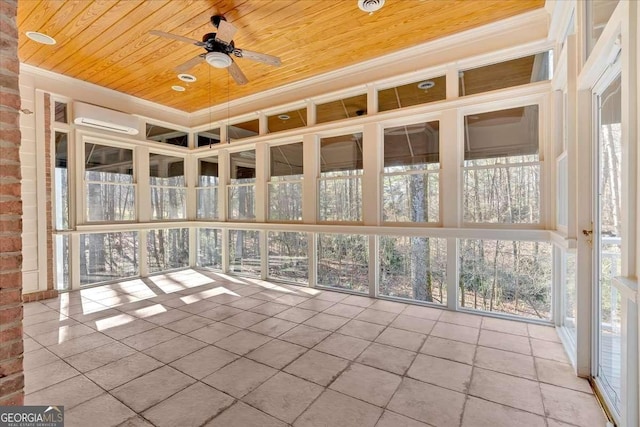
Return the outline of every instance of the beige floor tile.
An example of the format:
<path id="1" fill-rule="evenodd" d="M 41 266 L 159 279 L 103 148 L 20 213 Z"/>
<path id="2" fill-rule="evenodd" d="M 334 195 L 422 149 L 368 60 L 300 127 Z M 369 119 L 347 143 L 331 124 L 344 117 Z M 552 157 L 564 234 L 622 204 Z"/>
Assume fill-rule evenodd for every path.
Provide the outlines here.
<path id="1" fill-rule="evenodd" d="M 114 342 L 87 351 L 82 353 L 76 354 L 65 359 L 65 361 L 78 370 L 83 373 L 97 368 L 120 359 L 136 353 L 134 349 L 119 342 Z"/>
<path id="2" fill-rule="evenodd" d="M 123 423 L 118 425 L 118 427 L 154 427 L 153 425 L 140 416 L 136 416 L 129 419 Z"/>
<path id="3" fill-rule="evenodd" d="M 318 313 L 313 317 L 304 322 L 305 325 L 328 330 L 334 331 L 338 329 L 349 321 L 348 318 L 321 313 Z"/>
<path id="4" fill-rule="evenodd" d="M 575 425 L 562 422 L 551 418 L 547 418 L 547 423 L 548 427 L 575 427 Z"/>
<path id="5" fill-rule="evenodd" d="M 143 332 L 157 327 L 157 325 L 153 323 L 140 319 L 138 319 L 124 325 L 104 330 L 103 333 L 114 339 L 121 340 L 127 337 L 138 334 Z"/>
<path id="6" fill-rule="evenodd" d="M 408 378 L 404 378 L 398 390 L 389 403 L 388 408 L 393 411 L 427 423 L 437 427 L 447 427 L 459 425 L 465 399 L 465 395 L 460 393 L 429 384 L 424 383 Z"/>
<path id="7" fill-rule="evenodd" d="M 343 326 L 338 330 L 339 333 L 371 341 L 375 339 L 386 327 L 372 323 L 355 320 L 351 320 Z"/>
<path id="8" fill-rule="evenodd" d="M 395 413 L 387 410 L 383 413 L 375 427 L 428 427 L 426 424 Z"/>
<path id="9" fill-rule="evenodd" d="M 297 295 L 292 295 L 288 294 L 290 295 L 285 295 L 278 298 L 273 302 L 275 302 L 280 304 L 284 304 L 288 305 L 295 306 L 302 303 L 307 301 L 309 298 Z"/>
<path id="10" fill-rule="evenodd" d="M 157 427 L 195 427 L 200 426 L 210 419 L 220 413 L 234 402 L 232 398 L 204 384 L 198 382 L 179 392 L 148 410 L 143 413 L 144 417 L 151 421 Z"/>
<path id="11" fill-rule="evenodd" d="M 24 354 L 23 359 L 23 367 L 24 371 L 30 371 L 34 369 L 60 360 L 61 359 L 45 348 L 40 348 L 40 349 Z"/>
<path id="12" fill-rule="evenodd" d="M 354 363 L 347 368 L 330 386 L 330 388 L 342 393 L 359 399 L 377 406 L 384 407 L 390 400 L 401 381 L 401 377 L 397 375 L 381 370 L 360 364 Z"/>
<path id="13" fill-rule="evenodd" d="M 153 323 L 160 326 L 175 322 L 182 319 L 189 317 L 190 313 L 180 310 L 174 309 L 166 312 L 145 318 L 145 320 Z"/>
<path id="14" fill-rule="evenodd" d="M 315 296 L 316 299 L 333 302 L 337 302 L 342 301 L 347 298 L 349 297 L 349 295 L 344 293 L 326 291 L 322 291 L 322 292 Z"/>
<path id="15" fill-rule="evenodd" d="M 326 390 L 296 421 L 293 425 L 296 427 L 316 427 L 320 426 L 343 427 L 374 427 L 383 409 L 331 390 Z"/>
<path id="16" fill-rule="evenodd" d="M 532 338 L 550 341 L 557 342 L 561 342 L 555 327 L 549 326 L 540 325 L 532 324 L 528 324 L 527 326 L 530 338 Z"/>
<path id="17" fill-rule="evenodd" d="M 196 380 L 168 366 L 163 366 L 114 389 L 110 393 L 135 411 L 140 412 L 160 402 L 175 393 L 185 388 L 196 381 Z"/>
<path id="18" fill-rule="evenodd" d="M 116 342 L 111 338 L 99 332 L 94 332 L 94 333 L 73 339 L 62 343 L 49 346 L 48 350 L 60 357 L 65 358 L 77 354 L 108 344 Z"/>
<path id="19" fill-rule="evenodd" d="M 23 327 L 24 332 L 29 335 L 34 337 L 40 335 L 52 332 L 53 331 L 57 332 L 62 328 L 67 328 L 76 325 L 81 324 L 75 320 L 62 315 L 60 313 L 54 312 L 53 313 L 58 315 L 52 319 L 46 321 L 30 324 Z"/>
<path id="20" fill-rule="evenodd" d="M 340 334 L 334 333 L 326 338 L 326 339 L 314 347 L 315 350 L 330 354 L 350 360 L 354 360 L 371 342 L 357 338 L 347 336 Z"/>
<path id="21" fill-rule="evenodd" d="M 30 394 L 73 377 L 80 374 L 77 370 L 73 368 L 61 360 L 53 362 L 24 372 L 24 390 L 25 394 Z"/>
<path id="22" fill-rule="evenodd" d="M 357 362 L 400 375 L 404 375 L 416 356 L 416 353 L 407 350 L 376 343 L 372 343 L 356 360 Z"/>
<path id="23" fill-rule="evenodd" d="M 30 338 L 25 335 L 23 338 L 23 346 L 24 352 L 25 354 L 39 349 L 44 348 L 44 347 L 31 338 Z"/>
<path id="24" fill-rule="evenodd" d="M 257 348 L 271 340 L 272 338 L 246 330 L 242 330 L 221 340 L 216 342 L 216 346 L 240 355 L 243 355 Z"/>
<path id="25" fill-rule="evenodd" d="M 287 305 L 270 302 L 266 302 L 262 301 L 263 304 L 252 308 L 249 311 L 257 313 L 268 316 L 273 316 L 277 314 L 286 310 L 290 309 L 291 307 Z"/>
<path id="26" fill-rule="evenodd" d="M 408 305 L 403 303 L 392 301 L 382 300 L 380 299 L 375 302 L 369 308 L 377 310 L 382 311 L 398 314 L 404 311 Z"/>
<path id="27" fill-rule="evenodd" d="M 375 303 L 376 299 L 371 298 L 363 296 L 354 295 L 350 295 L 340 301 L 341 303 L 346 304 L 353 305 L 361 307 L 368 307 Z"/>
<path id="28" fill-rule="evenodd" d="M 501 350 L 486 347 L 478 346 L 475 361 L 475 366 L 499 372 L 517 376 L 533 380 L 537 380 L 533 357 L 527 355 Z"/>
<path id="29" fill-rule="evenodd" d="M 323 390 L 323 388 L 315 384 L 288 374 L 283 372 L 280 372 L 264 383 L 251 393 L 244 397 L 245 402 L 285 422 L 292 423 L 320 394 Z"/>
<path id="30" fill-rule="evenodd" d="M 214 320 L 200 316 L 193 315 L 183 319 L 163 325 L 165 328 L 182 334 L 188 334 L 188 333 L 201 328 L 205 326 L 209 325 L 215 322 Z"/>
<path id="31" fill-rule="evenodd" d="M 52 311 L 52 308 L 40 302 L 33 302 L 29 303 L 25 303 L 23 306 L 23 310 L 25 319 L 28 317 L 34 316 L 38 314 L 50 312 Z"/>
<path id="32" fill-rule="evenodd" d="M 287 427 L 285 423 L 274 418 L 238 400 L 234 405 L 227 409 L 211 421 L 204 426 L 206 427 Z"/>
<path id="33" fill-rule="evenodd" d="M 170 340 L 180 335 L 176 332 L 162 327 L 156 327 L 156 328 L 128 337 L 122 340 L 123 343 L 139 351 L 146 349 Z"/>
<path id="34" fill-rule="evenodd" d="M 352 318 L 364 311 L 364 308 L 352 305 L 338 303 L 323 311 L 326 314 L 340 316 L 348 318 Z"/>
<path id="35" fill-rule="evenodd" d="M 540 386 L 547 416 L 559 420 L 583 427 L 602 426 L 606 426 L 606 420 L 602 411 L 594 395 L 580 392 L 547 384 L 541 383 Z"/>
<path id="36" fill-rule="evenodd" d="M 310 350 L 300 357 L 284 369 L 284 371 L 299 377 L 324 386 L 328 385 L 350 364 L 347 360 L 334 356 L 312 350 Z"/>
<path id="37" fill-rule="evenodd" d="M 241 312 L 224 320 L 222 322 L 241 328 L 247 328 L 268 318 L 268 317 L 260 314 L 246 311 Z"/>
<path id="38" fill-rule="evenodd" d="M 418 318 L 401 314 L 397 317 L 395 319 L 390 325 L 392 328 L 402 329 L 427 335 L 429 334 L 435 325 L 435 321 L 427 319 Z"/>
<path id="39" fill-rule="evenodd" d="M 407 376 L 425 382 L 464 393 L 466 393 L 471 380 L 472 366 L 454 361 L 439 358 L 423 354 L 418 354 L 413 363 L 407 372 Z"/>
<path id="40" fill-rule="evenodd" d="M 255 389 L 279 371 L 264 365 L 245 358 L 240 358 L 201 380 L 203 382 L 236 398 L 240 398 Z"/>
<path id="41" fill-rule="evenodd" d="M 528 337 L 482 329 L 480 335 L 478 344 L 482 346 L 515 352 L 527 355 L 531 355 L 531 348 Z"/>
<path id="42" fill-rule="evenodd" d="M 275 339 L 248 353 L 245 357 L 267 365 L 277 369 L 281 369 L 306 352 L 308 348 L 284 341 Z"/>
<path id="43" fill-rule="evenodd" d="M 259 305 L 264 304 L 264 300 L 246 297 L 230 303 L 227 305 L 243 310 L 248 310 Z"/>
<path id="44" fill-rule="evenodd" d="M 198 314 L 210 310 L 219 306 L 220 305 L 212 301 L 203 300 L 178 308 L 181 310 L 193 314 Z"/>
<path id="45" fill-rule="evenodd" d="M 47 347 L 52 347 L 56 345 L 62 344 L 75 339 L 97 333 L 94 329 L 82 324 L 74 324 L 70 326 L 62 326 L 52 331 L 37 335 L 28 334 L 40 344 Z"/>
<path id="46" fill-rule="evenodd" d="M 463 418 L 462 427 L 512 427 L 516 425 L 519 427 L 546 427 L 545 419 L 541 416 L 484 400 L 470 396 L 465 406 Z"/>
<path id="47" fill-rule="evenodd" d="M 216 321 L 221 321 L 228 318 L 243 312 L 241 310 L 236 308 L 223 305 L 221 305 L 214 308 L 198 313 L 199 316 L 203 316 Z"/>
<path id="48" fill-rule="evenodd" d="M 207 343 L 212 344 L 237 332 L 241 330 L 240 328 L 220 322 L 218 322 L 188 333 L 187 335 L 191 337 Z"/>
<path id="49" fill-rule="evenodd" d="M 535 358 L 535 364 L 537 369 L 538 379 L 541 382 L 568 388 L 586 393 L 593 393 L 593 392 L 589 383 L 586 379 L 577 377 L 571 365 L 547 359 Z"/>
<path id="50" fill-rule="evenodd" d="M 337 303 L 330 301 L 325 301 L 317 298 L 313 298 L 301 303 L 296 307 L 300 308 L 319 312 L 325 310 Z"/>
<path id="51" fill-rule="evenodd" d="M 78 405 L 105 392 L 94 383 L 82 375 L 78 375 L 58 383 L 25 396 L 24 405 L 60 405 L 65 407 L 65 412 Z"/>
<path id="52" fill-rule="evenodd" d="M 33 312 L 28 312 L 27 305 L 26 303 L 23 307 L 24 312 L 23 327 L 24 331 L 28 332 L 33 325 L 40 324 L 44 322 L 54 325 L 67 319 L 68 317 L 43 305 L 38 303 L 39 307 L 43 307 L 39 311 Z M 41 331 L 46 332 L 51 329 L 46 330 Z"/>
<path id="53" fill-rule="evenodd" d="M 170 363 L 195 351 L 207 345 L 199 340 L 187 336 L 182 335 L 152 347 L 146 349 L 142 352 L 164 363 Z"/>
<path id="54" fill-rule="evenodd" d="M 403 315 L 415 317 L 432 320 L 438 320 L 444 311 L 443 309 L 434 308 L 428 307 L 424 307 L 412 305 L 408 305 L 402 313 Z"/>
<path id="55" fill-rule="evenodd" d="M 405 349 L 411 351 L 418 351 L 421 347 L 426 339 L 426 335 L 389 327 L 381 333 L 375 341 L 379 343 Z"/>
<path id="56" fill-rule="evenodd" d="M 567 364 L 570 363 L 563 346 L 559 343 L 548 341 L 535 339 L 531 338 L 531 346 L 535 357 L 548 359 L 553 360 Z"/>
<path id="57" fill-rule="evenodd" d="M 431 335 L 442 338 L 469 343 L 470 344 L 476 344 L 478 340 L 479 330 L 475 328 L 443 322 L 438 322 L 431 331 Z"/>
<path id="58" fill-rule="evenodd" d="M 162 363 L 142 353 L 136 353 L 93 370 L 86 373 L 87 377 L 106 390 L 110 390 L 129 381 L 155 369 L 161 366 Z"/>
<path id="59" fill-rule="evenodd" d="M 498 403 L 537 414 L 544 415 L 544 411 L 539 386 L 537 382 L 476 367 L 473 372 L 472 380 L 469 394 L 478 397 Z"/>
<path id="60" fill-rule="evenodd" d="M 480 328 L 482 321 L 482 316 L 465 313 L 456 312 L 444 310 L 438 320 L 443 322 L 450 323 L 477 328 Z"/>
<path id="61" fill-rule="evenodd" d="M 237 359 L 239 356 L 225 350 L 210 345 L 188 355 L 176 360 L 169 365 L 197 379 L 202 379 L 226 365 Z"/>
<path id="62" fill-rule="evenodd" d="M 489 330 L 517 335 L 528 336 L 527 324 L 523 322 L 502 319 L 487 317 L 483 317 L 482 328 Z"/>
<path id="63" fill-rule="evenodd" d="M 132 410 L 110 395 L 105 393 L 79 405 L 65 413 L 65 427 L 111 427 L 120 424 L 136 415 Z"/>
<path id="64" fill-rule="evenodd" d="M 287 341 L 310 348 L 316 345 L 327 337 L 332 332 L 304 325 L 299 325 L 279 337 L 279 339 Z"/>
<path id="65" fill-rule="evenodd" d="M 387 312 L 368 308 L 355 317 L 356 320 L 364 321 L 380 325 L 385 326 L 389 325 L 398 315 L 395 313 Z"/>
<path id="66" fill-rule="evenodd" d="M 279 336 L 298 325 L 297 323 L 291 322 L 283 319 L 273 318 L 268 318 L 252 326 L 248 329 L 254 332 L 259 333 L 263 335 L 269 336 L 274 338 Z"/>
<path id="67" fill-rule="evenodd" d="M 317 311 L 309 310 L 297 307 L 290 307 L 290 308 L 275 315 L 274 317 L 290 321 L 297 323 L 302 323 L 316 315 Z"/>
<path id="68" fill-rule="evenodd" d="M 426 354 L 467 364 L 473 364 L 474 357 L 476 349 L 475 345 L 457 341 L 450 340 L 433 336 L 429 336 L 420 350 L 420 352 Z"/>

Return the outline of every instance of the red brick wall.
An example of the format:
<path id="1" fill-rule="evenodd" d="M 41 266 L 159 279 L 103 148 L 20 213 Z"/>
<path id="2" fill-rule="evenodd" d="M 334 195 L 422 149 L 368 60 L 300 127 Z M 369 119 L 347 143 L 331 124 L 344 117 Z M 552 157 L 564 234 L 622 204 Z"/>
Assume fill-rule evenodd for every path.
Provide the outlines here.
<path id="1" fill-rule="evenodd" d="M 21 177 L 19 152 L 21 140 L 19 121 L 20 98 L 18 81 L 19 63 L 17 52 L 18 38 L 16 18 L 17 0 L 1 0 L 0 5 L 0 405 L 21 405 L 23 401 L 23 392 L 24 382 L 22 360 L 23 349 L 22 330 L 22 275 L 21 271 L 22 259 L 22 224 Z"/>

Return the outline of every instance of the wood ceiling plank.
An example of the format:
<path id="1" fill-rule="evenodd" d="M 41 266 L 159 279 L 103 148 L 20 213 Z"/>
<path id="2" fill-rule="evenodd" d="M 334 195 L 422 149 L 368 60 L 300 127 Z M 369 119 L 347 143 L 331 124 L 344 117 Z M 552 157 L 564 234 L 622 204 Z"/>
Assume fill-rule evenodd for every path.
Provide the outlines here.
<path id="1" fill-rule="evenodd" d="M 26 6 L 33 6 L 31 12 L 20 3 L 18 7 L 18 16 L 22 13 L 28 13 L 28 15 L 23 21 L 19 29 L 19 57 L 22 58 L 23 52 L 26 46 L 30 46 L 32 43 L 36 43 L 26 37 L 25 32 L 28 31 L 36 31 L 46 33 L 45 26 L 49 20 L 64 4 L 66 0 L 49 0 L 41 2 L 36 5 L 31 2 L 27 2 Z"/>
<path id="2" fill-rule="evenodd" d="M 16 21 L 19 28 L 21 28 L 24 24 L 26 19 L 36 10 L 42 1 L 43 0 L 21 0 L 17 9 L 17 14 Z"/>

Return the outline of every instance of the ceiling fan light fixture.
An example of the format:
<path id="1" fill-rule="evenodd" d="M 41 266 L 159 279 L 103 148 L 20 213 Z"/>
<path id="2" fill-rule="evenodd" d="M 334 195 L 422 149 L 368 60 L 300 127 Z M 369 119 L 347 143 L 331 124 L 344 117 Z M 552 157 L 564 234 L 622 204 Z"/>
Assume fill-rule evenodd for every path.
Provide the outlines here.
<path id="1" fill-rule="evenodd" d="M 47 45 L 54 45 L 56 44 L 56 40 L 54 38 L 43 33 L 32 31 L 28 31 L 25 33 L 28 38 L 36 42 Z"/>
<path id="2" fill-rule="evenodd" d="M 226 54 L 219 52 L 208 52 L 205 57 L 206 61 L 212 66 L 216 68 L 225 68 L 229 67 L 232 63 L 232 59 Z"/>
<path id="3" fill-rule="evenodd" d="M 370 14 L 379 10 L 384 6 L 385 0 L 358 0 L 358 5 L 359 9 L 363 11 L 363 12 L 370 13 Z"/>

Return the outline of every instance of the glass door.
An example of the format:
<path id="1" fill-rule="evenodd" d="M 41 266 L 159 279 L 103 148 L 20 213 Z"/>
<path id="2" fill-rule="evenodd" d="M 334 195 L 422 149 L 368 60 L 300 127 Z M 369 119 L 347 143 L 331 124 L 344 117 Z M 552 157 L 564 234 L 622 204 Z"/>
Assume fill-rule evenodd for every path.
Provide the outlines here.
<path id="1" fill-rule="evenodd" d="M 594 217 L 593 241 L 595 256 L 595 280 L 597 308 L 596 362 L 594 375 L 599 389 L 613 412 L 620 413 L 621 401 L 621 297 L 612 283 L 612 278 L 621 274 L 622 245 L 621 191 L 622 181 L 621 78 L 619 74 L 605 74 L 596 87 L 595 95 L 597 136 L 595 145 L 596 197 Z"/>

